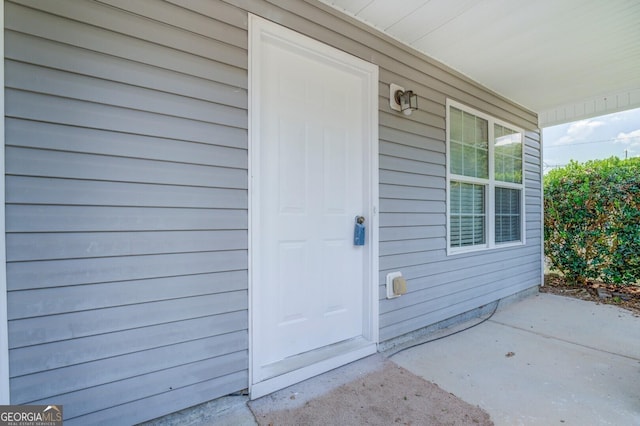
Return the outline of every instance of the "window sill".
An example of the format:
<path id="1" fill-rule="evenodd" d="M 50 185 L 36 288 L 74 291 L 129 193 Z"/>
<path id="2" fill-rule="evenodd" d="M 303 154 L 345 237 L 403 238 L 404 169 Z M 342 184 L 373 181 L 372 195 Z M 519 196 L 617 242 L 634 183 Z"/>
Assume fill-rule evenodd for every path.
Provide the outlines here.
<path id="1" fill-rule="evenodd" d="M 453 256 L 463 254 L 473 253 L 480 252 L 487 252 L 496 250 L 500 249 L 516 247 L 521 247 L 526 245 L 525 241 L 519 241 L 515 242 L 500 243 L 490 246 L 488 245 L 474 246 L 458 248 L 447 248 L 447 256 Z"/>

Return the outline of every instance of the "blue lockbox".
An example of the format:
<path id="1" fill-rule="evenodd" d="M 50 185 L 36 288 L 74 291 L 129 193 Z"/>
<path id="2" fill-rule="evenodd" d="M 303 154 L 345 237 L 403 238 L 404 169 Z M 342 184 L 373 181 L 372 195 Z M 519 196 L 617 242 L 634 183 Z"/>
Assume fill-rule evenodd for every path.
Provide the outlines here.
<path id="1" fill-rule="evenodd" d="M 355 220 L 354 237 L 354 246 L 365 246 L 365 233 L 366 229 L 364 225 L 364 217 L 358 215 Z"/>

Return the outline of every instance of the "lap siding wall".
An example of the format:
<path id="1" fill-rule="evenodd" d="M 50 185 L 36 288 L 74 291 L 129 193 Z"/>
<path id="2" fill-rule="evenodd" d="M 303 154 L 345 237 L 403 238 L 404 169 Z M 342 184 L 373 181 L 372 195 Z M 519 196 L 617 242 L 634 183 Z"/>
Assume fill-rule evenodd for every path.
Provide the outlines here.
<path id="1" fill-rule="evenodd" d="M 23 1 L 6 3 L 6 145 L 8 281 L 11 404 L 64 404 L 65 424 L 134 423 L 247 388 L 248 381 L 247 216 L 247 32 L 227 23 L 223 12 L 217 20 L 168 3 L 152 2 Z"/>
<path id="2" fill-rule="evenodd" d="M 247 12 L 253 13 L 379 65 L 380 239 L 380 340 L 391 339 L 541 283 L 540 132 L 536 127 L 537 117 L 432 60 L 315 1 L 285 0 L 136 0 L 59 1 L 9 0 L 5 2 L 6 212 L 11 404 L 65 404 L 65 424 L 136 423 L 247 388 L 248 384 L 247 83 Z M 446 257 L 445 101 L 448 97 L 526 129 L 526 246 Z M 388 83 L 397 83 L 418 92 L 420 109 L 408 118 L 388 108 Z M 400 269 L 408 280 L 409 295 L 386 301 L 384 286 L 386 273 Z"/>

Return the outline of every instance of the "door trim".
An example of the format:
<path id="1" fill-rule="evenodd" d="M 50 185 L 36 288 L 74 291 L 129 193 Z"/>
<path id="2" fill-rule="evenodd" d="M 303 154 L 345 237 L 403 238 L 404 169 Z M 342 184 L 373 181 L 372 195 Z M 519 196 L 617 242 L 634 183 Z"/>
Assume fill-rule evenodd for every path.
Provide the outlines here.
<path id="1" fill-rule="evenodd" d="M 248 84 L 249 110 L 249 165 L 249 266 L 249 395 L 254 399 L 361 358 L 376 352 L 379 336 L 378 291 L 379 272 L 378 167 L 378 66 L 365 61 L 257 16 L 249 14 L 249 80 Z M 259 224 L 260 216 L 260 189 L 254 180 L 260 173 L 260 113 L 261 90 L 260 84 L 261 68 L 261 41 L 266 38 L 275 39 L 307 50 L 353 69 L 365 77 L 368 85 L 367 118 L 369 125 L 364 165 L 367 181 L 364 190 L 368 208 L 364 213 L 368 218 L 366 253 L 365 261 L 368 265 L 363 278 L 365 282 L 363 300 L 364 313 L 362 338 L 322 348 L 315 360 L 312 354 L 303 354 L 302 366 L 256 383 L 256 347 L 252 333 L 259 318 L 260 301 L 254 297 L 254 286 L 259 285 L 260 278 L 254 275 L 256 260 L 260 258 L 259 242 L 261 237 Z"/>

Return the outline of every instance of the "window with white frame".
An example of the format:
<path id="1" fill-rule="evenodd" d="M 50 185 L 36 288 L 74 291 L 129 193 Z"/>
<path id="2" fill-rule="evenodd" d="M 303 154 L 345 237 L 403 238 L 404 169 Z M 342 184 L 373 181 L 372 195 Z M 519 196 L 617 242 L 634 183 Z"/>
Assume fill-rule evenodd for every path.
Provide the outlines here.
<path id="1" fill-rule="evenodd" d="M 524 243 L 524 215 L 523 202 L 524 192 L 523 169 L 523 131 L 513 126 L 453 101 L 447 100 L 447 154 L 448 212 L 447 223 L 448 253 L 455 253 L 481 249 L 488 249 L 507 245 Z"/>

